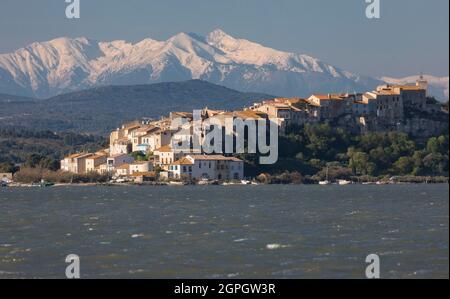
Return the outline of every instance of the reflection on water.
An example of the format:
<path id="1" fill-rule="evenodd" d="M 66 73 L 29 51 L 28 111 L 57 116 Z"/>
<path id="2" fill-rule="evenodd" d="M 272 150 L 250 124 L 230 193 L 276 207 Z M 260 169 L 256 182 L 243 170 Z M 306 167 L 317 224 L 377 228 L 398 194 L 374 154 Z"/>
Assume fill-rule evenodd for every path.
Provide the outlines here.
<path id="1" fill-rule="evenodd" d="M 449 277 L 449 224 L 448 185 L 409 185 L 371 186 L 353 185 L 349 186 L 232 186 L 152 187 L 60 187 L 28 189 L 0 188 L 0 278 L 29 277 L 65 278 L 65 256 L 72 253 L 81 256 L 81 278 L 128 278 L 364 278 L 366 255 L 377 252 L 381 259 L 381 274 L 383 278 Z"/>

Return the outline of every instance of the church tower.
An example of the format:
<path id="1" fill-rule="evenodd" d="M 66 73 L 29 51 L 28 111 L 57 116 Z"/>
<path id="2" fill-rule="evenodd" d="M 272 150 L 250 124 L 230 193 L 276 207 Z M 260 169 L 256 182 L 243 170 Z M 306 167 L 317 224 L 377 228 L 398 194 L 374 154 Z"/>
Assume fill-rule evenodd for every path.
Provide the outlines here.
<path id="1" fill-rule="evenodd" d="M 424 79 L 423 75 L 421 75 L 419 79 L 416 82 L 416 86 L 422 88 L 420 89 L 424 89 L 426 92 L 426 96 L 428 96 L 428 84 L 427 80 Z"/>

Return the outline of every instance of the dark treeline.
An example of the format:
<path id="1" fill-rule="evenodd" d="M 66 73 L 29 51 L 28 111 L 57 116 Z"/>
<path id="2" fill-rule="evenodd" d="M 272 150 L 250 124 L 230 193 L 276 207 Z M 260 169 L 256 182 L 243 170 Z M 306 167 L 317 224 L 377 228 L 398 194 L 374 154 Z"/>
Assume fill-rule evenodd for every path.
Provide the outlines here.
<path id="1" fill-rule="evenodd" d="M 426 140 L 414 138 L 403 133 L 394 132 L 384 133 L 370 133 L 362 135 L 349 135 L 343 128 L 336 128 L 326 124 L 302 126 L 288 128 L 286 136 L 279 136 L 279 161 L 273 165 L 256 165 L 257 157 L 248 155 L 241 156 L 248 162 L 247 170 L 254 176 L 263 173 L 284 177 L 291 172 L 296 178 L 300 174 L 316 180 L 324 179 L 327 172 L 331 180 L 365 176 L 372 177 L 411 176 L 443 176 L 448 177 L 449 169 L 449 138 L 448 133 L 440 136 L 432 137 Z"/>
<path id="2" fill-rule="evenodd" d="M 109 146 L 106 138 L 90 135 L 73 133 L 69 132 L 65 133 L 57 133 L 50 131 L 45 131 L 11 127 L 0 127 L 0 172 L 15 172 L 19 169 L 18 165 L 25 167 L 56 170 L 60 167 L 59 162 L 61 158 L 68 154 L 83 151 L 95 151 L 103 147 Z"/>

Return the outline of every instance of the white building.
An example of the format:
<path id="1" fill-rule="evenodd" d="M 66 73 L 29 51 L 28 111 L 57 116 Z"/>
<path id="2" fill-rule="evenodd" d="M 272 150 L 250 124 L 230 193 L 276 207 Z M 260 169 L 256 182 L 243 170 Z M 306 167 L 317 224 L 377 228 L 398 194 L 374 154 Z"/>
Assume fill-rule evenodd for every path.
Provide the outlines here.
<path id="1" fill-rule="evenodd" d="M 117 154 L 110 156 L 107 160 L 107 171 L 110 172 L 114 172 L 116 168 L 124 164 L 129 164 L 134 162 L 134 158 L 125 154 Z"/>
<path id="2" fill-rule="evenodd" d="M 153 171 L 153 165 L 151 162 L 147 161 L 136 161 L 130 164 L 129 165 L 129 174 L 131 175 L 135 173 L 144 173 L 148 172 Z"/>
<path id="3" fill-rule="evenodd" d="M 104 154 L 100 153 L 88 157 L 87 159 L 86 157 L 86 173 L 92 172 L 96 171 L 97 167 L 98 167 L 103 164 L 105 164 L 107 160 L 107 155 L 105 152 Z"/>
<path id="4" fill-rule="evenodd" d="M 64 159 L 60 161 L 61 166 L 61 170 L 77 174 L 82 174 L 86 173 L 86 159 L 94 155 L 90 153 L 77 153 L 79 154 L 74 154 L 64 158 Z"/>
<path id="5" fill-rule="evenodd" d="M 166 170 L 168 169 L 169 165 L 185 156 L 185 154 L 181 153 L 176 153 L 169 144 L 164 146 L 157 149 L 153 152 L 154 156 L 156 156 L 155 164 Z"/>
<path id="6" fill-rule="evenodd" d="M 166 145 L 170 145 L 171 144 L 172 132 L 169 130 L 159 130 L 143 136 L 142 136 L 139 142 L 139 145 L 147 147 L 148 151 L 152 151 L 153 152 L 154 150 Z"/>
<path id="7" fill-rule="evenodd" d="M 230 157 L 226 157 L 222 155 L 188 155 L 171 164 L 169 168 L 172 177 L 177 179 L 184 178 L 188 178 L 200 180 L 200 179 L 221 180 L 242 180 L 244 177 L 244 162 L 238 158 Z"/>

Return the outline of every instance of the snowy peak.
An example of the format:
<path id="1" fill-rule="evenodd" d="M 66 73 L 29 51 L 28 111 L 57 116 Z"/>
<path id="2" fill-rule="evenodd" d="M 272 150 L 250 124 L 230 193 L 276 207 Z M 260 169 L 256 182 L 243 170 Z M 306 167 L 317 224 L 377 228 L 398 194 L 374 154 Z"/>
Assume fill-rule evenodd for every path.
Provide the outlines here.
<path id="1" fill-rule="evenodd" d="M 223 30 L 217 29 L 203 37 L 193 33 L 178 33 L 164 42 L 148 38 L 134 44 L 121 40 L 101 42 L 82 37 L 78 38 L 60 38 L 45 42 L 32 44 L 13 53 L 0 55 L 0 92 L 39 97 L 47 97 L 62 93 L 104 85 L 119 85 L 144 84 L 167 81 L 179 81 L 191 79 L 200 79 L 244 91 L 256 91 L 284 96 L 306 96 L 313 92 L 361 91 L 374 87 L 381 82 L 371 78 L 359 76 L 332 66 L 310 56 L 272 49 L 245 39 L 239 39 L 227 34 Z"/>

